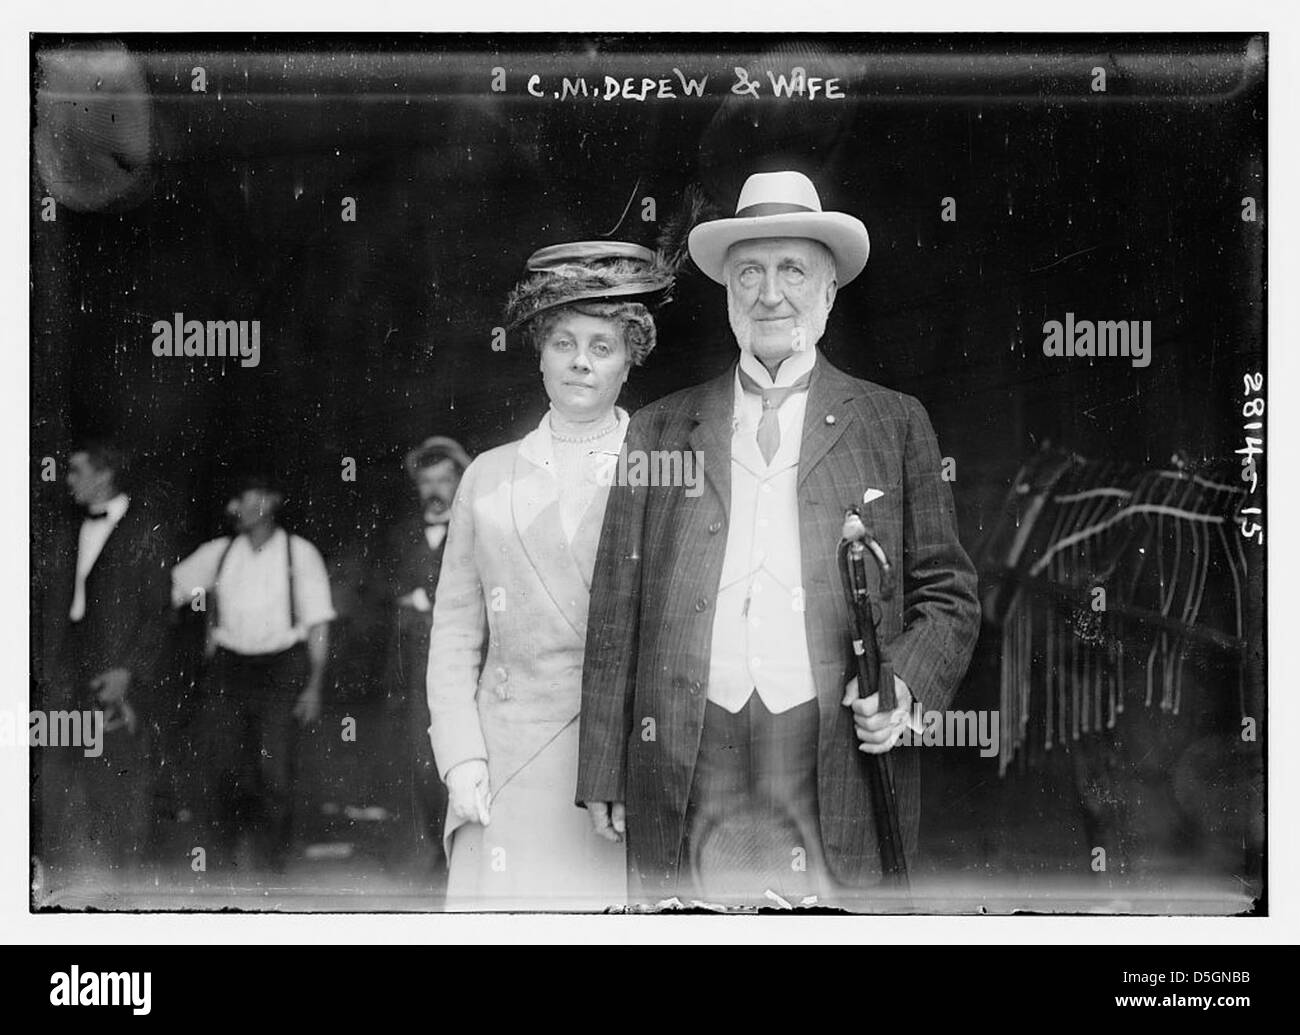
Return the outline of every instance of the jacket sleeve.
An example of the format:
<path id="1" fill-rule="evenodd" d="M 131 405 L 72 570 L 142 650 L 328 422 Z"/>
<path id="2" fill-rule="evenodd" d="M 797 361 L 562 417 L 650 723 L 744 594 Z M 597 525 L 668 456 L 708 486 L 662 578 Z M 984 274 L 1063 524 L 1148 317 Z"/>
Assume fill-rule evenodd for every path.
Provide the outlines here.
<path id="1" fill-rule="evenodd" d="M 968 666 L 978 634 L 980 619 L 976 574 L 969 557 L 959 542 L 951 490 L 942 476 L 939 446 L 928 415 L 918 400 L 904 396 L 909 418 L 904 457 L 904 490 L 902 587 L 904 594 L 903 632 L 889 644 L 889 655 L 895 670 L 926 710 L 943 710 L 949 705 Z"/>
<path id="2" fill-rule="evenodd" d="M 475 558 L 476 534 L 473 503 L 478 465 L 476 461 L 467 468 L 454 501 L 433 615 L 426 683 L 431 722 L 429 734 L 440 778 L 445 779 L 447 772 L 459 763 L 473 759 L 487 759 L 487 750 L 477 710 L 477 687 L 487 633 L 487 615 L 481 581 Z"/>
<path id="3" fill-rule="evenodd" d="M 645 488 L 615 484 L 610 490 L 593 575 L 582 683 L 578 777 L 575 799 L 580 807 L 588 801 L 624 802 L 627 749 L 635 691 L 642 592 L 642 537 L 648 493 Z M 638 448 L 643 435 L 634 417 L 623 446 L 624 452 Z"/>

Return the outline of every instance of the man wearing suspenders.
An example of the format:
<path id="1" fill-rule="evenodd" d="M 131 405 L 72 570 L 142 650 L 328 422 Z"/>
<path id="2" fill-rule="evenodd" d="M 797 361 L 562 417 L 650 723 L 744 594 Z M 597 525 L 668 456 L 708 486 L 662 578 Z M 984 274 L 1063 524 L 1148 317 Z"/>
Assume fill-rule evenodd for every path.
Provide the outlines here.
<path id="1" fill-rule="evenodd" d="M 208 838 L 208 868 L 230 861 L 241 829 L 252 828 L 257 864 L 283 873 L 290 845 L 297 728 L 318 721 L 328 645 L 328 623 L 335 618 L 326 568 L 313 544 L 280 528 L 276 520 L 284 495 L 274 481 L 254 476 L 240 482 L 227 508 L 236 525 L 236 535 L 206 542 L 172 571 L 173 604 L 204 610 L 208 619 L 207 662 L 200 689 L 201 704 L 194 735 L 195 758 L 203 771 L 199 816 Z"/>

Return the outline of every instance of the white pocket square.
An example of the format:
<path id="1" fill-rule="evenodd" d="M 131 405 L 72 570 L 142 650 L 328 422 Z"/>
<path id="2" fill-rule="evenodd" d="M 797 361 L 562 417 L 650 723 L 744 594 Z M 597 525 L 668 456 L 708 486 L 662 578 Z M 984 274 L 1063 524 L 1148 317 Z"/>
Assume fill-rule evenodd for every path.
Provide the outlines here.
<path id="1" fill-rule="evenodd" d="M 862 501 L 865 505 L 883 496 L 885 491 L 874 488 L 869 488 L 864 492 Z"/>

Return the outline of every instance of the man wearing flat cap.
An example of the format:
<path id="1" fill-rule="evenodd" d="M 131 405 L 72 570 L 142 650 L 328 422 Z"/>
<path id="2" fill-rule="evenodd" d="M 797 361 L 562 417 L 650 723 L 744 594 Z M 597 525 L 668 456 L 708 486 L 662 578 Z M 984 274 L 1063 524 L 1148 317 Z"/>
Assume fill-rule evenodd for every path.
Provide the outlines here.
<path id="1" fill-rule="evenodd" d="M 693 453 L 705 471 L 706 492 L 693 498 L 679 487 L 619 485 L 611 493 L 595 570 L 583 683 L 578 799 L 605 837 L 627 837 L 632 900 L 657 902 L 674 896 L 732 903 L 864 904 L 883 875 L 868 773 L 872 755 L 884 755 L 894 788 L 905 857 L 915 855 L 919 814 L 919 757 L 896 743 L 915 701 L 928 711 L 946 708 L 967 668 L 980 623 L 975 571 L 960 543 L 936 437 L 923 406 L 913 397 L 848 376 L 831 365 L 817 348 L 838 290 L 862 273 L 870 250 L 867 229 L 855 216 L 823 211 L 813 182 L 795 171 L 751 175 L 741 191 L 735 216 L 700 224 L 689 235 L 690 256 L 711 279 L 725 286 L 729 319 L 739 350 L 738 361 L 722 377 L 661 399 L 633 416 L 624 449 Z M 856 505 L 895 569 L 896 591 L 881 603 L 877 639 L 891 661 L 898 707 L 882 712 L 876 694 L 858 694 L 851 615 L 841 582 L 838 550 L 846 509 Z"/>

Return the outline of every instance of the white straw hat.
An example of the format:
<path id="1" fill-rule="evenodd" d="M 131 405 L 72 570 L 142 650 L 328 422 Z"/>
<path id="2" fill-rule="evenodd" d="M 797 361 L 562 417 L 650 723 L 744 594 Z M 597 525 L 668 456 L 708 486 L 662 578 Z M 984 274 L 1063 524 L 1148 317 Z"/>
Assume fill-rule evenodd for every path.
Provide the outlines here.
<path id="1" fill-rule="evenodd" d="M 705 274 L 719 283 L 725 283 L 723 265 L 728 248 L 740 241 L 761 238 L 805 238 L 820 242 L 830 250 L 835 260 L 837 283 L 843 286 L 860 274 L 867 261 L 870 245 L 867 229 L 859 219 L 844 213 L 823 211 L 816 188 L 808 177 L 794 170 L 753 174 L 746 181 L 738 198 L 735 216 L 701 223 L 690 232 L 688 244 L 691 257 Z"/>

